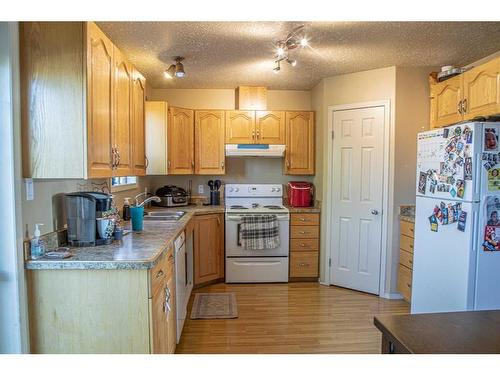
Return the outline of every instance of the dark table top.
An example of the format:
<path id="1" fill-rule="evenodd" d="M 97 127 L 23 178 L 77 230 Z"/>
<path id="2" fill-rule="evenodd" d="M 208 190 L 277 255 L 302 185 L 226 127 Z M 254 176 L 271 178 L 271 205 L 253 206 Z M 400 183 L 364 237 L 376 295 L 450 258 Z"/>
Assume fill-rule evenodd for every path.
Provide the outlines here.
<path id="1" fill-rule="evenodd" d="M 500 353 L 500 309 L 490 311 L 477 311 L 442 313 L 394 315 L 378 316 L 374 317 L 374 323 L 377 328 L 392 341 L 400 345 L 410 353 L 421 354 L 459 354 Z"/>

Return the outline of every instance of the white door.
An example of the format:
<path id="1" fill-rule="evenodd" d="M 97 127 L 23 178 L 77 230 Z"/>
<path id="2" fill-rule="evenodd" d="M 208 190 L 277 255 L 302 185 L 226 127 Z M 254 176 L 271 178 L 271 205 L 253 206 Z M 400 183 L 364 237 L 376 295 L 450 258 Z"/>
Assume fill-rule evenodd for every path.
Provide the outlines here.
<path id="1" fill-rule="evenodd" d="M 383 106 L 337 111 L 333 112 L 333 128 L 334 132 L 333 149 L 333 185 L 330 193 L 332 201 L 331 258 L 330 280 L 332 284 L 375 294 L 379 293 L 382 228 L 384 131 L 385 110 Z"/>

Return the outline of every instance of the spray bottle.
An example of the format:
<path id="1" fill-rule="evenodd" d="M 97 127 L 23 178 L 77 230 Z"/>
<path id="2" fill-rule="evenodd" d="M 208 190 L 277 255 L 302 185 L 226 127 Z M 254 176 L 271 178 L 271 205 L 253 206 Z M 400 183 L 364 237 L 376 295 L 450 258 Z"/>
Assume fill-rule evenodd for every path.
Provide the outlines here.
<path id="1" fill-rule="evenodd" d="M 38 259 L 44 256 L 45 254 L 45 244 L 41 238 L 40 237 L 40 233 L 39 226 L 44 225 L 41 223 L 36 223 L 35 225 L 34 236 L 31 241 L 31 245 L 30 249 L 31 253 L 31 258 L 34 259 Z"/>

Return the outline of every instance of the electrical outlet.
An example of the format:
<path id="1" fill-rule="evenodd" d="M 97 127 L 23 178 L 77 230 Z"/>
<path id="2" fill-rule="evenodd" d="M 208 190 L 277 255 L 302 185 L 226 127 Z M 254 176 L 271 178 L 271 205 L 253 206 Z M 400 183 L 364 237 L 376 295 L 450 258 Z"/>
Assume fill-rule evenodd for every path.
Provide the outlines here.
<path id="1" fill-rule="evenodd" d="M 204 192 L 204 185 L 198 185 L 198 192 L 199 194 L 203 194 Z"/>
<path id="2" fill-rule="evenodd" d="M 31 201 L 34 200 L 34 190 L 33 181 L 31 178 L 27 178 L 25 179 L 26 195 L 26 199 L 27 201 Z"/>

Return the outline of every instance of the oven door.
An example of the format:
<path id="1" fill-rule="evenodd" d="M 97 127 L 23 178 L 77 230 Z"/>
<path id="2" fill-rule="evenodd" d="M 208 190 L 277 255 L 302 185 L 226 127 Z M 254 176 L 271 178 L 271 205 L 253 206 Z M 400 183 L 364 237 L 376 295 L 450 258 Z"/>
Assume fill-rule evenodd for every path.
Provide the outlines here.
<path id="1" fill-rule="evenodd" d="M 226 250 L 226 257 L 271 257 L 288 256 L 289 252 L 289 219 L 288 215 L 277 215 L 279 223 L 280 242 L 280 246 L 275 249 L 259 250 L 245 250 L 239 241 L 241 224 L 241 216 L 234 214 L 226 214 L 225 244 Z"/>

